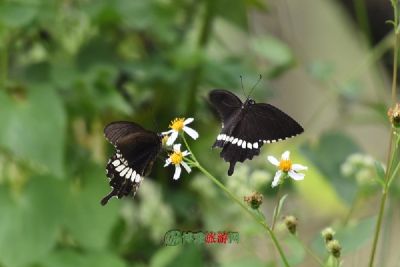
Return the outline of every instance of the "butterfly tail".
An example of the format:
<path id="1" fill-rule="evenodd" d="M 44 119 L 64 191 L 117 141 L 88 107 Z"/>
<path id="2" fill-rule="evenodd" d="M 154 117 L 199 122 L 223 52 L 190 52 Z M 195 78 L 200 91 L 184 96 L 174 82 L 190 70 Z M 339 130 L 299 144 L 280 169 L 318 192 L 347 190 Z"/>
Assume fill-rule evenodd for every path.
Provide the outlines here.
<path id="1" fill-rule="evenodd" d="M 101 203 L 102 206 L 105 206 L 111 198 L 117 195 L 117 191 L 119 190 L 113 189 L 110 193 L 103 198 L 100 203 Z"/>

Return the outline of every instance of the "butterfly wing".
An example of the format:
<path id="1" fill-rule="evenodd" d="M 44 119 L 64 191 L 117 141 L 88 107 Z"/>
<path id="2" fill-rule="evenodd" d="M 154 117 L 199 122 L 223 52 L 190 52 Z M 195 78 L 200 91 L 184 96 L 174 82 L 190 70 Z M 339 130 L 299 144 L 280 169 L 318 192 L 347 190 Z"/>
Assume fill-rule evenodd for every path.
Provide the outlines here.
<path id="1" fill-rule="evenodd" d="M 101 204 L 105 205 L 111 197 L 116 196 L 119 198 L 129 195 L 135 195 L 144 175 L 150 170 L 154 161 L 161 149 L 161 140 L 160 136 L 153 132 L 149 131 L 134 123 L 130 122 L 113 122 L 105 127 L 105 136 L 115 147 L 117 151 L 109 160 L 106 168 L 107 174 L 110 180 L 109 184 L 112 188 L 112 191 L 102 199 Z"/>
<path id="2" fill-rule="evenodd" d="M 263 144 L 281 141 L 294 136 L 303 132 L 303 128 L 297 122 L 284 112 L 269 104 L 259 103 L 261 104 L 251 104 L 247 102 L 238 110 L 233 110 L 230 116 L 226 118 L 227 124 L 222 128 L 221 132 L 218 136 L 214 146 L 222 148 L 220 156 L 226 161 L 230 163 L 228 175 L 233 175 L 236 162 L 242 162 L 247 159 L 251 159 L 260 153 L 260 148 Z"/>

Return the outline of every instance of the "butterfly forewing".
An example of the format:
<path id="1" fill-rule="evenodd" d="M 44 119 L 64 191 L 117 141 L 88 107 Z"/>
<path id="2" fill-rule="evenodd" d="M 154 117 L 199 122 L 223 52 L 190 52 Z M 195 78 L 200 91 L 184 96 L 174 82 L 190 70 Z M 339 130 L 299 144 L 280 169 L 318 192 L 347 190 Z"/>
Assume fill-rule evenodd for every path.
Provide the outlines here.
<path id="1" fill-rule="evenodd" d="M 161 137 L 156 133 L 149 131 L 134 123 L 128 122 L 114 122 L 105 127 L 105 132 L 106 138 L 115 146 L 116 152 L 109 160 L 106 168 L 107 174 L 110 180 L 109 184 L 113 189 L 107 196 L 102 199 L 101 204 L 105 205 L 111 197 L 115 196 L 119 198 L 129 195 L 135 195 L 136 192 L 147 170 L 149 170 L 154 161 L 161 149 Z"/>
<path id="2" fill-rule="evenodd" d="M 210 100 L 221 116 L 223 122 L 223 126 L 213 146 L 222 148 L 220 156 L 226 161 L 230 163 L 228 175 L 233 175 L 236 162 L 242 162 L 247 159 L 251 159 L 260 153 L 260 147 L 265 143 L 277 142 L 301 133 L 303 129 L 298 123 L 289 116 L 274 106 L 267 104 L 255 104 L 252 100 L 248 100 L 243 104 L 237 97 L 228 91 L 224 90 L 215 90 L 210 93 Z M 240 106 L 237 105 L 240 101 Z"/>

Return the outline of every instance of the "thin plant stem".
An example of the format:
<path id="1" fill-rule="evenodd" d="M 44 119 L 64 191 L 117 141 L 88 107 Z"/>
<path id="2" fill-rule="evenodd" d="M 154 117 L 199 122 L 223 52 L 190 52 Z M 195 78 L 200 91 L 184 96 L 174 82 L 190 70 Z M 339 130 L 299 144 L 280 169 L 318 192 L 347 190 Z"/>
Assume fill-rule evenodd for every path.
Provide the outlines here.
<path id="1" fill-rule="evenodd" d="M 311 257 L 312 258 L 321 266 L 324 266 L 324 264 L 320 258 L 303 242 L 299 237 L 298 235 L 293 235 L 302 246 L 303 248 Z"/>
<path id="2" fill-rule="evenodd" d="M 385 182 L 381 199 L 379 212 L 376 226 L 375 230 L 373 243 L 370 256 L 369 263 L 369 267 L 374 267 L 374 261 L 382 223 L 387 198 L 392 175 L 390 171 L 393 161 L 393 155 L 397 152 L 393 150 L 393 130 L 391 127 L 390 132 L 390 138 L 389 149 L 387 163 L 387 169 L 385 175 Z M 393 106 L 396 102 L 397 94 L 397 80 L 398 58 L 399 34 L 399 23 L 398 19 L 399 15 L 398 10 L 398 0 L 392 0 L 394 11 L 394 24 L 395 42 L 394 46 L 393 67 L 392 93 L 392 102 Z M 395 149 L 397 151 L 397 143 Z M 396 168 L 396 174 L 397 172 L 397 166 Z"/>
<path id="3" fill-rule="evenodd" d="M 355 196 L 353 201 L 352 201 L 350 209 L 348 212 L 344 221 L 344 225 L 347 225 L 349 222 L 355 210 L 360 199 L 361 194 L 360 189 L 358 189 Z"/>
<path id="4" fill-rule="evenodd" d="M 7 79 L 8 75 L 8 50 L 7 43 L 6 43 L 1 46 L 0 47 L 0 90 L 6 90 Z"/>
<path id="5" fill-rule="evenodd" d="M 271 229 L 266 223 L 265 221 L 261 220 L 260 219 L 256 214 L 248 209 L 242 201 L 241 201 L 231 192 L 217 179 L 198 163 L 197 168 L 204 174 L 221 189 L 234 201 L 244 210 L 259 224 L 266 230 L 272 240 L 275 247 L 278 251 L 282 261 L 286 267 L 290 266 L 282 249 L 275 235 Z"/>
<path id="6" fill-rule="evenodd" d="M 280 195 L 281 189 L 280 191 L 281 186 L 278 186 L 278 189 L 276 197 L 276 203 L 273 215 L 271 226 L 271 230 L 274 231 L 274 229 L 276 222 L 278 214 L 278 211 L 280 198 L 281 193 Z"/>
<path id="7" fill-rule="evenodd" d="M 238 198 L 228 189 L 216 178 L 203 167 L 197 160 L 195 156 L 189 146 L 184 135 L 181 135 L 186 147 L 191 154 L 190 154 L 193 161 L 194 166 L 198 169 L 215 184 L 227 194 L 229 198 L 235 202 L 247 213 L 259 224 L 266 230 L 272 241 L 280 256 L 284 266 L 288 267 L 290 266 L 281 246 L 280 245 L 275 235 L 271 229 L 263 219 L 259 215 L 252 211 Z"/>
<path id="8" fill-rule="evenodd" d="M 360 27 L 364 33 L 367 39 L 369 44 L 371 44 L 371 32 L 369 23 L 368 18 L 368 14 L 365 2 L 363 1 L 365 0 L 353 0 L 353 4 L 356 12 L 356 16 L 358 23 Z"/>

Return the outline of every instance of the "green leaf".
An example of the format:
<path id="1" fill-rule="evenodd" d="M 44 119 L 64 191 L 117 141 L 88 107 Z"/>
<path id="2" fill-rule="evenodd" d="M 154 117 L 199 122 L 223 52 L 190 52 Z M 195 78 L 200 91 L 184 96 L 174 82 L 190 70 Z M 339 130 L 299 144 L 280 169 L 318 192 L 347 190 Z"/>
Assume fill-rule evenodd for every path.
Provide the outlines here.
<path id="1" fill-rule="evenodd" d="M 301 147 L 302 151 L 308 159 L 310 159 L 330 181 L 341 196 L 343 198 L 350 204 L 356 192 L 356 184 L 354 180 L 351 180 L 343 176 L 340 171 L 342 165 L 349 155 L 360 151 L 359 147 L 353 140 L 343 133 L 338 133 L 330 132 L 322 135 L 319 141 L 316 145 L 306 144 Z"/>
<path id="2" fill-rule="evenodd" d="M 292 52 L 288 46 L 283 42 L 275 37 L 271 36 L 266 36 L 253 39 L 251 43 L 252 49 L 261 56 L 268 60 L 270 64 L 279 65 L 287 65 L 292 63 L 294 59 Z"/>
<path id="3" fill-rule="evenodd" d="M 288 195 L 289 194 L 286 194 L 282 196 L 279 201 L 277 206 L 275 207 L 273 216 L 274 218 L 278 218 L 279 216 L 284 203 Z"/>
<path id="4" fill-rule="evenodd" d="M 33 262 L 46 256 L 56 244 L 58 230 L 64 215 L 65 207 L 65 197 L 67 194 L 65 188 L 65 182 L 47 176 L 45 177 L 32 177 L 23 192 L 15 193 L 6 187 L 0 187 L 0 201 L 1 205 L 0 228 L 0 261 L 6 266 L 22 266 Z"/>
<path id="5" fill-rule="evenodd" d="M 383 180 L 385 177 L 385 171 L 381 162 L 377 161 L 374 162 L 374 163 L 377 175 L 378 175 L 378 178 Z"/>
<path id="6" fill-rule="evenodd" d="M 40 170 L 50 171 L 60 177 L 64 175 L 64 145 L 65 139 L 66 117 L 62 102 L 53 89 L 43 86 L 28 88 L 26 94 L 22 99 L 13 98 L 5 93 L 4 91 L 0 92 L 0 121 L 2 121 L 2 131 L 0 131 L 0 146 L 8 150 L 15 156 L 38 166 Z"/>
<path id="7" fill-rule="evenodd" d="M 335 237 L 341 243 L 343 250 L 342 248 L 343 255 L 357 250 L 369 243 L 370 240 L 373 236 L 375 226 L 376 222 L 376 216 L 361 220 L 358 223 L 347 226 L 341 229 L 337 230 Z"/>
<path id="8" fill-rule="evenodd" d="M 113 227 L 116 223 L 118 218 L 118 208 L 121 202 L 111 201 L 104 207 L 99 204 L 102 197 L 107 194 L 109 190 L 103 168 L 97 167 L 88 163 L 85 171 L 81 179 L 83 183 L 81 187 L 77 188 L 73 188 L 68 199 L 68 215 L 65 221 L 66 227 L 78 243 L 82 246 L 89 249 L 101 249 L 107 246 Z"/>
<path id="9" fill-rule="evenodd" d="M 160 249 L 155 253 L 151 259 L 150 263 L 150 267 L 164 267 L 173 262 L 173 261 L 181 251 L 183 247 L 177 246 L 168 246 Z"/>
<path id="10" fill-rule="evenodd" d="M 13 2 L 0 2 L 0 23 L 12 28 L 17 27 L 21 27 L 26 25 L 32 22 L 35 17 L 37 13 L 37 7 L 33 4 Z"/>
<path id="11" fill-rule="evenodd" d="M 57 251 L 52 254 L 41 262 L 41 265 L 45 267 L 51 267 L 55 266 L 60 267 L 68 267 L 72 266 L 77 267 L 87 267 L 91 266 L 102 267 L 127 267 L 126 263 L 124 262 L 118 257 L 106 251 L 85 253 L 80 253 L 75 251 L 64 249 L 66 250 Z"/>
<path id="12" fill-rule="evenodd" d="M 245 31 L 248 31 L 248 25 L 247 8 L 246 4 L 244 0 L 218 0 L 215 8 L 216 10 L 217 15 L 239 27 L 241 29 Z M 210 0 L 213 1 L 215 0 Z"/>

